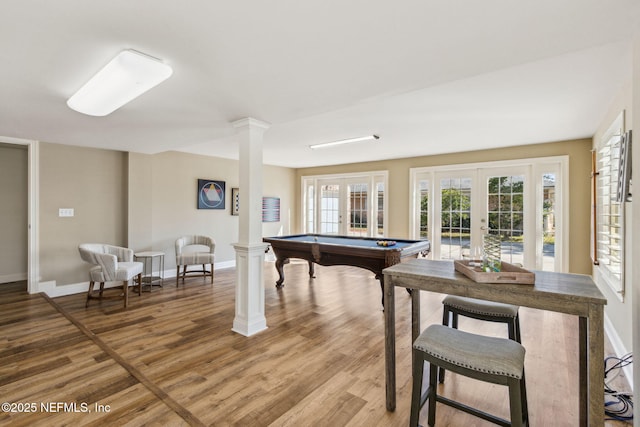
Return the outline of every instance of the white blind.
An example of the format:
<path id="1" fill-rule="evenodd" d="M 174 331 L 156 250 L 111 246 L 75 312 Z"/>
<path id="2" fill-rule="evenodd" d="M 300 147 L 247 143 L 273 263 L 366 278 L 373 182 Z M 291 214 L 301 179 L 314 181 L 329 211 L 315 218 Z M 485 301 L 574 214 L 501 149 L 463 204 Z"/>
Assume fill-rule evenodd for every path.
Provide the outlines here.
<path id="1" fill-rule="evenodd" d="M 616 200 L 619 184 L 618 180 L 620 164 L 620 151 L 622 139 L 622 129 L 620 125 L 619 127 L 603 137 L 602 143 L 597 150 L 597 208 L 597 223 L 596 236 L 598 260 L 601 274 L 614 291 L 622 295 L 624 290 L 624 205 Z"/>

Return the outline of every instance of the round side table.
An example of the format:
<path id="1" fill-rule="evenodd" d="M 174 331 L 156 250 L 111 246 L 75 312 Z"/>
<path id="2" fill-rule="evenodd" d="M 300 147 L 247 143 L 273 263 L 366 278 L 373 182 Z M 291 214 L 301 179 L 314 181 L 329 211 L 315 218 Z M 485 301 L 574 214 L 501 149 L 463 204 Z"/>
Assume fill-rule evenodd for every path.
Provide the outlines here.
<path id="1" fill-rule="evenodd" d="M 151 291 L 154 286 L 163 286 L 164 267 L 164 252 L 156 251 L 145 251 L 134 253 L 134 258 L 142 262 L 143 264 L 143 269 L 142 286 L 149 286 L 149 291 Z M 154 263 L 157 267 L 156 275 L 154 273 Z M 158 258 L 157 262 L 153 263 L 155 258 Z"/>

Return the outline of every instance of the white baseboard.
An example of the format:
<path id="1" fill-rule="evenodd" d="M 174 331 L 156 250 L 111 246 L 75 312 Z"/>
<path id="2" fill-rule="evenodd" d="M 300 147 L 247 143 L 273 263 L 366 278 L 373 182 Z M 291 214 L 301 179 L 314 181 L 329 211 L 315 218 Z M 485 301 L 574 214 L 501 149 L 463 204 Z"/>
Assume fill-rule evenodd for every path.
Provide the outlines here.
<path id="1" fill-rule="evenodd" d="M 39 282 L 39 292 L 44 292 L 51 298 L 87 292 L 89 287 L 89 281 L 78 283 L 57 286 L 55 279 L 54 281 Z M 235 260 L 232 260 L 214 264 L 214 269 L 226 269 L 235 267 Z M 164 279 L 171 278 L 175 278 L 176 274 L 176 270 L 173 269 L 169 270 L 165 270 L 163 276 Z M 120 286 L 120 282 L 109 282 L 105 284 L 105 288 Z M 23 280 L 26 280 L 26 276 Z"/>
<path id="2" fill-rule="evenodd" d="M 612 323 L 605 313 L 604 320 L 604 329 L 606 336 L 609 340 L 614 351 L 616 357 L 622 357 L 631 352 L 626 349 Z M 633 391 L 633 364 L 630 364 L 622 368 L 628 384 L 629 389 L 623 391 Z M 605 354 L 605 358 L 609 355 Z"/>
<path id="3" fill-rule="evenodd" d="M 0 275 L 0 284 L 5 283 L 20 281 L 24 281 L 27 280 L 27 274 L 26 272 L 24 273 L 16 273 L 12 274 Z"/>
<path id="4" fill-rule="evenodd" d="M 81 293 L 87 293 L 89 286 L 89 282 L 84 282 L 73 284 L 63 285 L 57 286 L 55 281 L 49 281 L 47 282 L 39 282 L 39 288 L 40 292 L 46 293 L 49 297 L 53 298 L 63 296 Z M 109 282 L 105 284 L 105 288 L 109 288 L 113 287 L 120 286 L 120 282 Z"/>

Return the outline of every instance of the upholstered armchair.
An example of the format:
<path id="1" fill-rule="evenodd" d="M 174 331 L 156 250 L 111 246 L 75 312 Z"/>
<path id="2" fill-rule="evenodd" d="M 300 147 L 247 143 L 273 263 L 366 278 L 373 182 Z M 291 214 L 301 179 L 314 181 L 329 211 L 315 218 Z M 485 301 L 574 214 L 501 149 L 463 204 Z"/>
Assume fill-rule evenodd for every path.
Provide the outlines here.
<path id="1" fill-rule="evenodd" d="M 176 240 L 175 245 L 177 273 L 176 276 L 176 285 L 178 286 L 181 275 L 183 283 L 188 272 L 190 276 L 210 277 L 213 285 L 214 273 L 214 261 L 215 241 L 211 238 L 206 236 L 193 235 L 189 236 L 183 236 Z M 202 269 L 192 269 L 188 270 L 188 266 L 194 266 L 196 265 Z M 209 265 L 209 270 L 205 267 Z"/>
<path id="2" fill-rule="evenodd" d="M 124 298 L 124 307 L 128 307 L 128 297 L 129 281 L 135 278 L 137 283 L 138 293 L 141 296 L 142 282 L 143 263 L 133 261 L 133 250 L 127 248 L 104 244 L 81 244 L 78 248 L 82 259 L 87 262 L 94 265 L 89 271 L 90 281 L 86 304 L 87 307 L 91 298 L 102 299 L 105 282 L 121 281 L 122 285 L 123 296 L 118 295 L 110 298 Z M 100 283 L 100 290 L 94 292 L 94 286 L 96 282 Z"/>

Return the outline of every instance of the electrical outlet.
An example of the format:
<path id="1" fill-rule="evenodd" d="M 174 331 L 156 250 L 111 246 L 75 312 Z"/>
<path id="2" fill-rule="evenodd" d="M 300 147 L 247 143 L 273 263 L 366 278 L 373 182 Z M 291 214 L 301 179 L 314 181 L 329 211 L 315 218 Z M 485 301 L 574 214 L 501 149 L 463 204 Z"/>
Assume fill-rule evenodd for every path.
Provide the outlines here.
<path id="1" fill-rule="evenodd" d="M 74 215 L 74 209 L 72 208 L 60 208 L 59 211 L 59 217 L 73 217 Z"/>

